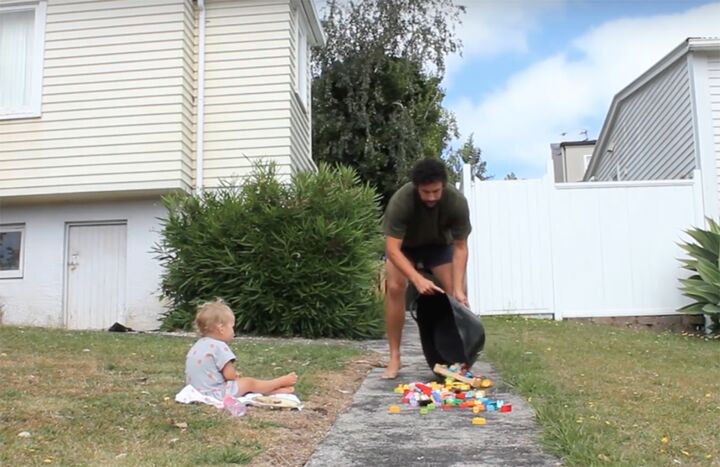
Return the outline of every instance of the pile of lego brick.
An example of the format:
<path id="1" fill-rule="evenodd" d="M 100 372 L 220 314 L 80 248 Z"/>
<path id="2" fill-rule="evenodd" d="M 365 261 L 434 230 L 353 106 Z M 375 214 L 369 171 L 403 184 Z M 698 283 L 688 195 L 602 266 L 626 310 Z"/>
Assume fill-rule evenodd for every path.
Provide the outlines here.
<path id="1" fill-rule="evenodd" d="M 474 387 L 467 383 L 448 376 L 442 384 L 437 382 L 400 384 L 393 390 L 398 394 L 402 394 L 402 403 L 412 408 L 419 408 L 420 414 L 424 415 L 437 408 L 445 409 L 462 408 L 467 409 L 473 413 L 472 423 L 478 425 L 486 425 L 486 419 L 478 415 L 483 412 L 512 412 L 512 406 L 502 400 L 494 399 L 487 396 L 486 389 L 492 386 L 492 381 L 486 378 L 475 378 L 470 371 L 464 370 L 456 365 L 449 368 L 450 372 L 456 372 L 460 378 L 479 382 Z M 388 410 L 393 413 L 398 413 L 402 410 L 400 405 L 391 405 Z"/>

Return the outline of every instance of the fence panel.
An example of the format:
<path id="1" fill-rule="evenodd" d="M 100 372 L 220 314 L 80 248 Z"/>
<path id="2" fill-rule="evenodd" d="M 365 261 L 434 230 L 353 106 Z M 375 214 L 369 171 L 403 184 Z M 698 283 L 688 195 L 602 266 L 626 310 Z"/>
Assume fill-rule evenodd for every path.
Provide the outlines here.
<path id="1" fill-rule="evenodd" d="M 468 291 L 472 308 L 482 314 L 521 314 L 552 313 L 557 317 L 624 316 L 669 314 L 689 301 L 680 294 L 678 278 L 687 276 L 677 259 L 685 254 L 677 243 L 685 238 L 683 230 L 702 223 L 702 201 L 698 173 L 693 180 L 556 184 L 547 177 L 536 180 L 470 182 L 469 170 L 464 170 L 463 189 L 468 199 L 474 231 L 470 238 L 470 254 L 468 270 Z"/>

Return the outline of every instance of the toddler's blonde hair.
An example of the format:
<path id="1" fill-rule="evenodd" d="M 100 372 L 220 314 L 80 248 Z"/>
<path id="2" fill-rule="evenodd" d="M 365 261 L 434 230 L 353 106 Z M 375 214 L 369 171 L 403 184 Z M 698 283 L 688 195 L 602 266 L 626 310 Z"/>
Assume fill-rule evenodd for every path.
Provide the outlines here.
<path id="1" fill-rule="evenodd" d="M 217 299 L 203 303 L 198 308 L 195 320 L 195 327 L 201 336 L 206 336 L 212 332 L 218 324 L 223 324 L 228 323 L 233 315 L 233 313 L 229 306 L 221 299 L 217 297 Z"/>

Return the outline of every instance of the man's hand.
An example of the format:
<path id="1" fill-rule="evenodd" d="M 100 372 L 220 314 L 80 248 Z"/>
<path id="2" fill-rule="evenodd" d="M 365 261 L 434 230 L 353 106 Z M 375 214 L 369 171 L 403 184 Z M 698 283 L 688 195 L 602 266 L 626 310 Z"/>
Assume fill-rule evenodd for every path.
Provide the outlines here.
<path id="1" fill-rule="evenodd" d="M 445 292 L 432 281 L 422 276 L 418 276 L 420 277 L 415 281 L 413 283 L 418 292 L 423 295 L 429 295 L 437 293 L 443 293 Z"/>
<path id="2" fill-rule="evenodd" d="M 465 307 L 470 308 L 469 302 L 467 297 L 464 291 L 460 290 L 456 290 L 453 294 L 453 296 L 457 301 L 465 306 Z"/>

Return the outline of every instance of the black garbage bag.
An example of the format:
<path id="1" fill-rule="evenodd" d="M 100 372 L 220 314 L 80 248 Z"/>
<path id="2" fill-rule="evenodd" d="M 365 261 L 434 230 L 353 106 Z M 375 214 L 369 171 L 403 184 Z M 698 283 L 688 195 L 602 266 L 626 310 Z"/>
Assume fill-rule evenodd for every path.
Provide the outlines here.
<path id="1" fill-rule="evenodd" d="M 110 332 L 135 332 L 130 328 L 125 326 L 117 322 L 116 322 L 107 330 Z"/>
<path id="2" fill-rule="evenodd" d="M 485 338 L 484 328 L 479 318 L 463 305 L 447 294 L 420 295 L 415 292 L 414 306 L 411 307 L 413 317 L 417 323 L 424 355 L 431 370 L 437 364 L 449 365 L 459 363 L 471 366 L 476 360 L 479 353 L 484 348 Z"/>

